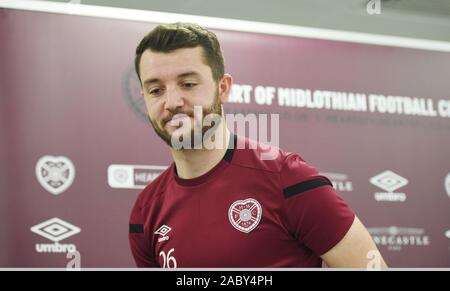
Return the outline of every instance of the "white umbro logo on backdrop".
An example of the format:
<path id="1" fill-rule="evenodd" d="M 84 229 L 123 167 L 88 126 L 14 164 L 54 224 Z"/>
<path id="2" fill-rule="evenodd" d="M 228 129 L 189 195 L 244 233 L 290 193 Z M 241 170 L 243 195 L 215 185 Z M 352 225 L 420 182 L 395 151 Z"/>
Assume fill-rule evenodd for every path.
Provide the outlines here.
<path id="1" fill-rule="evenodd" d="M 370 183 L 384 190 L 386 192 L 377 192 L 373 195 L 376 201 L 401 202 L 404 202 L 407 198 L 405 193 L 401 192 L 393 192 L 398 189 L 408 184 L 408 180 L 405 178 L 389 170 L 387 170 L 375 176 L 370 179 Z"/>
<path id="2" fill-rule="evenodd" d="M 395 173 L 391 171 L 387 170 L 371 178 L 370 181 L 373 185 L 377 186 L 384 190 L 388 192 L 392 192 L 408 184 L 408 180 Z"/>
<path id="3" fill-rule="evenodd" d="M 72 244 L 61 244 L 60 241 L 64 240 L 74 235 L 78 234 L 81 230 L 80 228 L 61 219 L 55 217 L 55 218 L 50 219 L 31 227 L 31 231 L 54 242 L 52 244 L 40 243 L 36 244 L 35 247 L 36 252 L 41 253 L 63 253 L 72 252 L 76 251 L 76 245 Z"/>
<path id="4" fill-rule="evenodd" d="M 58 218 L 53 218 L 31 227 L 31 231 L 54 242 L 58 242 L 76 234 L 80 232 L 80 228 L 77 227 L 69 223 Z"/>

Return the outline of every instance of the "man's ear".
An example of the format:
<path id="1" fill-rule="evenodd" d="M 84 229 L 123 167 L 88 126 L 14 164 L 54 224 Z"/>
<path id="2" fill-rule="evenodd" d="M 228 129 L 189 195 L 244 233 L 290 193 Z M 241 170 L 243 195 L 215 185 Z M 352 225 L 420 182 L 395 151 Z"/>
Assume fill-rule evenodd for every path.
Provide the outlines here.
<path id="1" fill-rule="evenodd" d="M 230 92 L 232 87 L 233 81 L 232 76 L 229 74 L 224 74 L 224 75 L 219 84 L 219 97 L 221 101 L 222 104 L 226 103 L 228 101 Z"/>

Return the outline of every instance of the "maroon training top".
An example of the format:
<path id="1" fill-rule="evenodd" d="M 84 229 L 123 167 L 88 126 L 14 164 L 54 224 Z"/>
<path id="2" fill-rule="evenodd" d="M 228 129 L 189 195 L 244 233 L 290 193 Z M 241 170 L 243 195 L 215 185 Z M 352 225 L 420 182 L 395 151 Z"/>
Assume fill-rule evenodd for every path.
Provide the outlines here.
<path id="1" fill-rule="evenodd" d="M 129 239 L 132 253 L 138 267 L 162 267 L 166 268 L 181 267 L 320 267 L 322 263 L 320 256 L 325 253 L 338 243 L 348 231 L 355 217 L 354 213 L 336 192 L 327 178 L 319 175 L 316 169 L 307 164 L 299 155 L 273 148 L 278 154 L 274 160 L 263 160 L 260 155 L 266 148 L 249 139 L 232 135 L 229 148 L 221 161 L 207 173 L 194 179 L 182 179 L 178 177 L 174 163 L 142 191 L 137 200 L 131 214 Z M 246 149 L 240 149 L 244 143 Z"/>

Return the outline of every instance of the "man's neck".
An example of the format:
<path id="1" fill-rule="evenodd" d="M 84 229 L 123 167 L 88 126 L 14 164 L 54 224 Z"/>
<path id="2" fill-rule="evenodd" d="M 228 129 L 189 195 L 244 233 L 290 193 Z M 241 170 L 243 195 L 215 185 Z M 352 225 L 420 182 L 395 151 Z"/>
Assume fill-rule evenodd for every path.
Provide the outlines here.
<path id="1" fill-rule="evenodd" d="M 192 179 L 200 176 L 208 172 L 218 164 L 222 159 L 227 151 L 230 137 L 230 133 L 226 125 L 225 120 L 222 120 L 221 125 L 214 133 L 215 137 L 218 141 L 219 147 L 212 149 L 175 150 L 171 149 L 171 151 L 176 167 L 178 176 L 183 179 Z"/>

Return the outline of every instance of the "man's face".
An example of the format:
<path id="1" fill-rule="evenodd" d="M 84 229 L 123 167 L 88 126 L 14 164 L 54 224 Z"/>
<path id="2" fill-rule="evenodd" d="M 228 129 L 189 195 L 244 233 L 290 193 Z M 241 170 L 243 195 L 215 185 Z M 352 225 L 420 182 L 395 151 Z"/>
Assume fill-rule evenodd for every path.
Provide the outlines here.
<path id="1" fill-rule="evenodd" d="M 204 63 L 202 54 L 204 50 L 200 47 L 179 49 L 169 53 L 153 52 L 147 49 L 142 55 L 140 63 L 140 74 L 142 82 L 142 89 L 150 121 L 155 131 L 168 145 L 172 147 L 171 138 L 175 131 L 179 135 L 190 135 L 192 143 L 194 140 L 194 106 L 201 106 L 203 113 L 203 118 L 210 113 L 222 114 L 221 105 L 221 101 L 219 97 L 219 86 L 213 79 L 212 72 L 209 66 Z M 185 114 L 189 117 L 190 123 L 190 127 L 186 127 L 185 132 L 179 128 L 181 119 L 178 119 L 181 114 Z M 201 126 L 200 133 L 204 133 L 213 126 L 202 126 L 203 121 L 196 116 L 196 124 Z"/>

